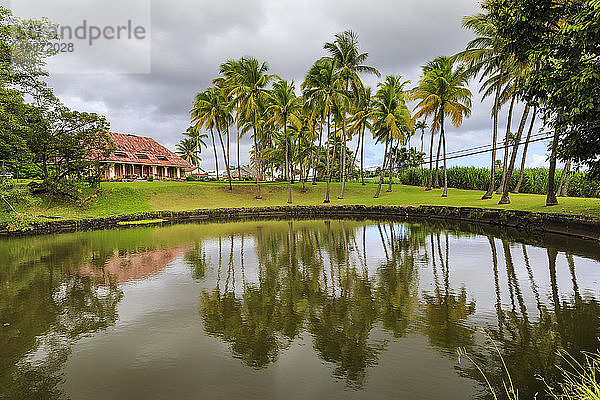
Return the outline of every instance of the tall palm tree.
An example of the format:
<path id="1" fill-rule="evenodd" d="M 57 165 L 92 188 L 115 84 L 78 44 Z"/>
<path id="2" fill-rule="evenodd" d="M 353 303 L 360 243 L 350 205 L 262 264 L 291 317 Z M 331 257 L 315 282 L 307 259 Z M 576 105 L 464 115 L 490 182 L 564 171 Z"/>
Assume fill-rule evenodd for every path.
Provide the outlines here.
<path id="1" fill-rule="evenodd" d="M 386 163 L 386 159 L 389 166 L 390 174 L 390 189 L 392 180 L 391 169 L 392 162 L 391 151 L 391 144 L 394 140 L 398 140 L 404 143 L 406 141 L 407 133 L 412 127 L 412 123 L 410 113 L 405 103 L 406 95 L 404 91 L 404 87 L 410 81 L 401 81 L 401 76 L 387 76 L 385 81 L 378 85 L 378 90 L 375 96 L 373 104 L 373 132 L 378 142 L 385 142 L 386 146 L 384 154 L 378 189 L 374 197 L 379 197 L 383 180 Z"/>
<path id="2" fill-rule="evenodd" d="M 222 150 L 229 183 L 229 190 L 232 190 L 232 181 L 228 154 L 225 149 L 222 136 L 224 132 L 228 132 L 229 127 L 232 122 L 231 111 L 223 90 L 213 87 L 197 94 L 191 114 L 192 118 L 192 123 L 195 123 L 194 129 L 198 130 L 203 126 L 210 131 L 213 141 L 213 145 L 216 158 L 216 147 L 214 139 L 214 130 L 216 130 L 219 138 Z M 217 171 L 217 179 L 218 177 L 218 169 Z"/>
<path id="3" fill-rule="evenodd" d="M 219 73 L 223 75 L 213 80 L 213 83 L 218 87 L 223 90 L 228 102 L 233 102 L 232 91 L 233 88 L 230 81 L 236 69 L 239 69 L 240 64 L 240 60 L 228 60 L 219 66 Z M 237 162 L 238 180 L 241 180 L 240 148 L 240 141 L 242 137 L 240 130 L 241 127 L 238 118 L 235 118 L 236 124 L 237 141 L 236 146 Z M 238 107 L 232 107 L 232 111 L 239 112 Z M 228 140 L 228 157 L 229 155 L 229 138 Z"/>
<path id="4" fill-rule="evenodd" d="M 359 136 L 357 147 L 360 146 L 360 151 L 361 155 L 360 166 L 361 184 L 365 186 L 364 175 L 364 145 L 365 131 L 367 128 L 371 130 L 372 126 L 371 121 L 373 117 L 373 101 L 370 87 L 366 87 L 361 94 L 354 110 L 354 113 L 351 119 L 351 124 L 349 127 L 349 132 L 352 133 L 357 132 Z M 350 165 L 354 165 L 354 161 L 353 163 Z"/>
<path id="5" fill-rule="evenodd" d="M 256 58 L 248 57 L 243 57 L 236 64 L 227 75 L 226 83 L 231 89 L 230 94 L 232 98 L 231 104 L 237 106 L 237 111 L 236 118 L 238 123 L 242 125 L 242 131 L 245 132 L 252 130 L 254 143 L 254 153 L 256 168 L 256 185 L 257 191 L 256 198 L 261 200 L 260 185 L 259 181 L 261 173 L 261 151 L 259 147 L 259 136 L 261 133 L 261 117 L 265 108 L 265 92 L 270 82 L 274 79 L 276 75 L 267 73 L 269 69 L 267 62 L 259 62 Z"/>
<path id="6" fill-rule="evenodd" d="M 468 43 L 465 51 L 459 53 L 454 57 L 464 61 L 471 76 L 480 75 L 482 78 L 497 73 L 498 77 L 494 90 L 495 96 L 492 112 L 493 123 L 491 165 L 491 176 L 490 185 L 486 193 L 484 194 L 483 199 L 488 199 L 492 197 L 495 188 L 496 146 L 498 134 L 498 115 L 501 104 L 500 99 L 501 90 L 505 77 L 507 56 L 503 46 L 503 43 L 497 35 L 498 25 L 496 20 L 488 14 L 484 14 L 480 13 L 473 16 L 466 16 L 463 20 L 463 27 L 474 31 L 477 37 Z"/>
<path id="7" fill-rule="evenodd" d="M 285 145 L 285 169 L 287 178 L 288 194 L 288 204 L 292 204 L 291 177 L 289 172 L 289 146 L 287 128 L 289 122 L 293 123 L 297 128 L 302 124 L 297 114 L 301 110 L 302 104 L 301 99 L 295 95 L 295 89 L 293 81 L 288 83 L 286 80 L 280 80 L 274 83 L 273 88 L 268 94 L 268 106 L 266 110 L 267 114 L 272 116 L 267 123 L 273 123 L 276 127 L 283 128 Z"/>
<path id="8" fill-rule="evenodd" d="M 455 127 L 461 126 L 464 116 L 468 117 L 471 112 L 471 91 L 466 87 L 468 75 L 462 67 L 454 68 L 452 60 L 444 56 L 439 56 L 423 68 L 424 74 L 412 94 L 412 98 L 419 101 L 416 107 L 415 119 L 424 116 L 433 116 L 432 127 L 432 132 L 439 129 L 442 140 L 444 167 L 444 189 L 442 197 L 447 197 L 447 183 L 445 121 L 448 116 Z"/>
<path id="9" fill-rule="evenodd" d="M 209 131 L 211 135 L 213 151 L 215 160 L 215 168 L 217 181 L 219 179 L 218 158 L 214 133 L 214 129 L 218 126 L 220 117 L 216 108 L 212 106 L 215 99 L 215 89 L 206 89 L 206 90 L 197 94 L 191 111 L 190 112 L 194 131 L 200 131 L 203 127 Z"/>
<path id="10" fill-rule="evenodd" d="M 334 41 L 325 43 L 324 48 L 329 54 L 329 58 L 336 61 L 337 71 L 339 75 L 341 84 L 346 91 L 351 90 L 357 99 L 363 85 L 361 80 L 359 74 L 364 73 L 371 73 L 380 76 L 379 71 L 373 67 L 363 64 L 368 57 L 368 53 L 361 53 L 358 47 L 358 36 L 353 31 L 349 30 L 344 32 L 336 34 Z M 342 185 L 339 200 L 344 198 L 346 175 L 346 114 L 347 108 L 343 104 L 340 109 L 342 126 L 342 152 L 341 175 Z"/>
<path id="11" fill-rule="evenodd" d="M 314 104 L 315 109 L 322 118 L 326 118 L 327 130 L 326 162 L 327 182 L 326 196 L 323 203 L 330 203 L 331 163 L 331 155 L 330 148 L 332 140 L 331 131 L 331 116 L 338 104 L 343 102 L 347 102 L 347 92 L 341 88 L 339 74 L 336 73 L 337 67 L 336 61 L 331 59 L 320 59 L 313 64 L 306 75 L 302 87 L 306 99 Z"/>

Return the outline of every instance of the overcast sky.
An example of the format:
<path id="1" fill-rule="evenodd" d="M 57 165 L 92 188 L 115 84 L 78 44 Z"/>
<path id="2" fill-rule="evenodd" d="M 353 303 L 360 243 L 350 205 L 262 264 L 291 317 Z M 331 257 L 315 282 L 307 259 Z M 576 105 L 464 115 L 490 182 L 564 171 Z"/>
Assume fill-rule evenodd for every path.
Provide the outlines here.
<path id="1" fill-rule="evenodd" d="M 418 81 L 421 65 L 439 55 L 450 55 L 462 49 L 471 37 L 471 33 L 461 28 L 461 17 L 479 12 L 479 4 L 473 0 L 373 0 L 369 1 L 339 0 L 171 0 L 134 0 L 125 2 L 65 0 L 13 0 L 11 5 L 17 15 L 36 18 L 47 16 L 54 22 L 73 25 L 85 19 L 100 26 L 117 25 L 130 20 L 144 27 L 147 35 L 144 41 L 126 43 L 112 52 L 105 49 L 116 41 L 100 41 L 86 48 L 76 43 L 75 52 L 68 57 L 60 55 L 53 61 L 49 83 L 64 103 L 79 110 L 102 113 L 108 118 L 112 131 L 152 137 L 173 150 L 189 123 L 189 113 L 194 95 L 208 86 L 218 73 L 218 65 L 226 59 L 249 55 L 268 62 L 271 71 L 286 79 L 293 79 L 299 86 L 307 69 L 318 58 L 324 55 L 323 43 L 333 40 L 334 33 L 352 29 L 359 35 L 361 50 L 369 53 L 368 64 L 377 67 L 383 74 L 400 74 L 414 84 Z M 460 128 L 447 127 L 448 151 L 489 143 L 491 125 L 490 118 L 491 100 L 482 101 L 477 82 L 472 82 L 473 114 Z M 540 166 L 545 163 L 545 145 L 536 143 L 531 149 L 527 165 Z M 383 148 L 369 144 L 366 148 L 366 165 L 380 165 Z M 457 160 L 453 164 L 486 166 L 489 158 L 487 154 Z M 202 156 L 204 169 L 214 169 L 214 161 L 210 151 L 204 151 Z M 244 137 L 242 145 L 242 164 L 248 162 L 250 139 Z M 126 60 L 136 73 L 123 73 L 124 69 L 114 65 L 109 60 L 121 61 Z M 376 77 L 364 76 L 365 84 L 376 86 Z M 516 131 L 521 110 L 518 106 L 513 127 Z M 504 117 L 500 129 L 505 132 Z"/>

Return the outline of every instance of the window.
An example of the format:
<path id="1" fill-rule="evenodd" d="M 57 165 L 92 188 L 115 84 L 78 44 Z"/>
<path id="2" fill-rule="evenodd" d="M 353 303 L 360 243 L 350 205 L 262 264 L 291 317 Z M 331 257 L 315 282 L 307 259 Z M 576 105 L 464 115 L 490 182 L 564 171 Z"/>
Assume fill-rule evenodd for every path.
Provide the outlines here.
<path id="1" fill-rule="evenodd" d="M 149 158 L 146 154 L 142 153 L 137 153 L 135 154 L 138 159 L 147 159 Z"/>
<path id="2" fill-rule="evenodd" d="M 156 156 L 158 160 L 168 161 L 166 160 L 168 160 L 166 156 L 162 155 L 158 155 Z"/>
<path id="3" fill-rule="evenodd" d="M 125 157 L 128 155 L 124 152 L 120 151 L 115 151 L 114 154 L 116 156 L 121 157 Z"/>

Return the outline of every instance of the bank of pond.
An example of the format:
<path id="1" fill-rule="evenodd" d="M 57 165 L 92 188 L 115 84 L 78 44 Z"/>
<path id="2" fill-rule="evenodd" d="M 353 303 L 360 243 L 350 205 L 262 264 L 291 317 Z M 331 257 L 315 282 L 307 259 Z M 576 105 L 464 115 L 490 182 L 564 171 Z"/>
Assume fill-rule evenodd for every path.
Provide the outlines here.
<path id="1" fill-rule="evenodd" d="M 544 399 L 545 385 L 536 375 L 551 384 L 560 381 L 561 349 L 580 359 L 582 351 L 596 352 L 600 347 L 600 250 L 595 242 L 561 237 L 527 241 L 503 231 L 462 231 L 450 226 L 375 220 L 328 219 L 324 220 L 260 220 L 219 223 L 193 223 L 4 239 L 0 240 L 0 372 L 0 399 L 246 398 L 417 399 L 492 399 L 484 379 L 472 363 L 458 361 L 457 350 L 463 347 L 481 367 L 499 393 L 506 378 L 499 356 L 489 346 L 496 343 L 522 399 Z"/>

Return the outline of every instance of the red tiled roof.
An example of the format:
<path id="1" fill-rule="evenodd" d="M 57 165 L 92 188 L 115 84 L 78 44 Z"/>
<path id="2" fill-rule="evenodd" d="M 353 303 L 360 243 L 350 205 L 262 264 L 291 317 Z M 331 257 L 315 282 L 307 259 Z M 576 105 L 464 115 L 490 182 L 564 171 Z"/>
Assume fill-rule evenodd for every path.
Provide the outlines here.
<path id="1" fill-rule="evenodd" d="M 109 162 L 172 166 L 183 167 L 190 167 L 190 164 L 151 138 L 132 135 L 109 132 L 109 135 L 113 141 L 116 147 L 114 152 L 110 156 L 103 160 Z"/>

